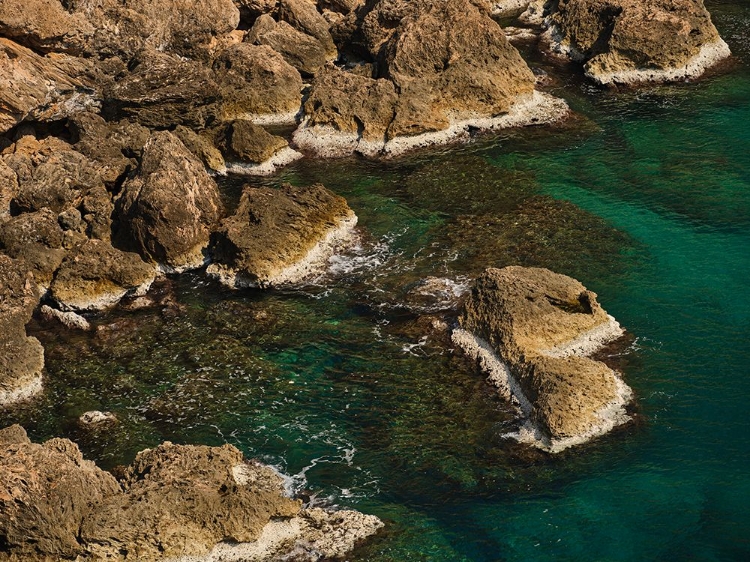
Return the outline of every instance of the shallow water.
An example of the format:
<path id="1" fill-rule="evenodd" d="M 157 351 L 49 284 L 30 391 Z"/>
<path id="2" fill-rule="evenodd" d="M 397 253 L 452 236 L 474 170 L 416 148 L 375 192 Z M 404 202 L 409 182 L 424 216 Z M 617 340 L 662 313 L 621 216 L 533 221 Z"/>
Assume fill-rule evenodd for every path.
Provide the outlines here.
<path id="1" fill-rule="evenodd" d="M 321 181 L 347 199 L 360 218 L 364 239 L 355 253 L 332 264 L 332 273 L 312 285 L 289 291 L 225 291 L 198 274 L 185 275 L 158 289 L 177 303 L 151 310 L 99 316 L 97 335 L 68 334 L 43 324 L 33 327 L 47 349 L 47 384 L 43 396 L 29 405 L 0 413 L 0 423 L 23 422 L 34 439 L 65 435 L 79 440 L 87 456 L 108 467 L 131 461 L 136 451 L 164 440 L 218 444 L 228 442 L 286 472 L 291 489 L 311 494 L 314 502 L 351 506 L 386 519 L 389 528 L 352 559 L 373 561 L 684 560 L 750 560 L 750 437 L 746 415 L 750 390 L 750 24 L 750 5 L 744 2 L 709 2 L 714 18 L 736 56 L 734 67 L 698 83 L 615 92 L 601 91 L 566 73 L 552 88 L 582 116 L 563 127 L 512 132 L 379 165 L 352 159 L 324 163 L 300 162 L 265 183 Z M 483 267 L 513 263 L 545 266 L 579 278 L 636 339 L 616 360 L 637 396 L 637 423 L 554 458 L 521 449 L 502 437 L 514 428 L 512 413 L 420 317 L 446 312 L 409 292 L 428 275 L 450 278 L 458 291 Z M 89 409 L 113 410 L 122 421 L 112 432 L 85 438 L 75 428 L 76 416 Z M 533 62 L 559 77 L 560 69 L 540 58 Z M 228 199 L 236 198 L 241 181 L 225 184 Z"/>

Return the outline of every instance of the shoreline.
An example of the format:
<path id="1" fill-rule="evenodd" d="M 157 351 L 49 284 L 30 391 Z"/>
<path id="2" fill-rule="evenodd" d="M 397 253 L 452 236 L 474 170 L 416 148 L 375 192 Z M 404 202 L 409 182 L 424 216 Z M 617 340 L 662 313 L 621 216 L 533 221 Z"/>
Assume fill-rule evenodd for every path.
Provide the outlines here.
<path id="1" fill-rule="evenodd" d="M 274 154 L 268 159 L 263 162 L 258 164 L 237 162 L 227 162 L 225 166 L 225 172 L 237 175 L 256 176 L 266 176 L 274 174 L 278 169 L 304 157 L 301 153 L 289 147 L 285 147 Z"/>

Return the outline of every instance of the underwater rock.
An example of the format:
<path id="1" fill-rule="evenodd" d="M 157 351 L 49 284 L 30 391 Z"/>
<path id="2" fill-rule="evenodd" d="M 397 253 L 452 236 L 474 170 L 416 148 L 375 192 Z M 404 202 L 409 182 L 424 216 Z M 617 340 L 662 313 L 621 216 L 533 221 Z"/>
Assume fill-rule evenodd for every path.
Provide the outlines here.
<path id="1" fill-rule="evenodd" d="M 503 396 L 516 404 L 527 422 L 517 437 L 551 452 L 557 452 L 605 433 L 630 419 L 624 410 L 632 397 L 632 391 L 610 367 L 587 357 L 609 342 L 618 339 L 624 332 L 617 322 L 602 309 L 594 294 L 574 279 L 545 269 L 511 266 L 501 269 L 490 268 L 475 281 L 459 320 L 460 328 L 454 330 L 453 340 L 481 368 Z"/>
<path id="2" fill-rule="evenodd" d="M 262 560 L 279 559 L 314 560 L 344 556 L 360 540 L 375 533 L 383 525 L 378 518 L 351 511 L 330 512 L 317 508 L 303 509 L 300 501 L 287 497 L 280 474 L 261 463 L 245 461 L 240 451 L 230 445 L 217 447 L 165 444 L 140 452 L 119 481 L 82 457 L 77 445 L 66 439 L 52 439 L 42 445 L 31 443 L 20 425 L 0 430 L 0 534 L 5 537 L 4 552 L 13 560 L 37 561 L 78 557 L 78 560 L 135 560 L 146 562 L 183 557 L 179 560 Z"/>
<path id="3" fill-rule="evenodd" d="M 44 351 L 41 344 L 36 338 L 27 336 L 25 326 L 30 319 L 41 295 L 29 272 L 30 268 L 23 260 L 15 260 L 0 253 L 0 407 L 28 398 L 42 389 L 42 370 L 44 366 Z"/>
<path id="4" fill-rule="evenodd" d="M 200 267 L 205 263 L 204 250 L 208 246 L 210 230 L 218 221 L 224 211 L 217 185 L 206 171 L 203 165 L 174 134 L 166 131 L 153 133 L 151 138 L 144 148 L 143 156 L 135 176 L 126 181 L 116 207 L 121 226 L 119 238 L 124 247 L 130 245 L 146 259 L 156 262 L 164 271 L 179 272 Z"/>
<path id="5" fill-rule="evenodd" d="M 135 253 L 125 252 L 114 248 L 106 242 L 92 239 L 78 244 L 71 249 L 55 275 L 50 287 L 50 296 L 63 311 L 75 311 L 102 310 L 114 305 L 127 295 L 134 296 L 145 294 L 157 275 L 154 266 L 147 264 Z"/>
<path id="6" fill-rule="evenodd" d="M 230 287 L 267 287 L 296 282 L 319 271 L 337 246 L 347 244 L 353 238 L 357 217 L 344 200 L 319 184 L 301 188 L 285 184 L 280 189 L 245 187 L 236 213 L 222 221 L 221 225 L 212 238 L 211 253 L 214 261 L 206 272 Z"/>
<path id="7" fill-rule="evenodd" d="M 88 411 L 82 414 L 78 419 L 79 425 L 85 427 L 107 425 L 117 422 L 117 416 L 111 412 L 104 412 L 95 410 L 93 411 Z"/>
<path id="8" fill-rule="evenodd" d="M 545 36 L 552 50 L 584 64 L 586 75 L 600 84 L 676 81 L 698 77 L 708 68 L 731 54 L 727 45 L 719 35 L 702 0 L 655 0 L 645 3 L 638 0 L 561 0 L 555 4 L 545 23 L 549 28 Z"/>

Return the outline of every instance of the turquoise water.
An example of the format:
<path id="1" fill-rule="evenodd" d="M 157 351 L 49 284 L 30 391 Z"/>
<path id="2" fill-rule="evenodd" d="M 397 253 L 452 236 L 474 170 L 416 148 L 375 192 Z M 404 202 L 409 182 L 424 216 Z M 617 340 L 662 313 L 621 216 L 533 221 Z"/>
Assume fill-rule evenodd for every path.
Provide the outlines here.
<path id="1" fill-rule="evenodd" d="M 47 348 L 48 377 L 44 396 L 27 406 L 0 413 L 0 422 L 21 421 L 35 439 L 62 435 L 78 439 L 87 456 L 108 467 L 131 461 L 136 451 L 166 439 L 180 442 L 233 443 L 250 456 L 272 463 L 291 476 L 290 484 L 319 502 L 354 507 L 386 519 L 387 531 L 364 547 L 352 561 L 585 561 L 750 560 L 750 434 L 747 414 L 750 385 L 750 7 L 743 2 L 709 2 L 716 22 L 736 56 L 732 66 L 702 82 L 618 92 L 600 91 L 544 60 L 533 60 L 555 78 L 551 91 L 566 98 L 581 117 L 559 128 L 518 131 L 379 165 L 356 160 L 297 164 L 266 183 L 320 181 L 349 200 L 365 233 L 360 250 L 335 264 L 332 275 L 294 291 L 224 291 L 197 273 L 174 279 L 157 289 L 178 304 L 163 308 L 98 316 L 96 335 L 71 335 L 40 324 L 33 328 Z M 552 458 L 514 445 L 501 437 L 515 426 L 512 414 L 430 325 L 430 317 L 452 316 L 451 303 L 442 309 L 409 296 L 414 285 L 428 274 L 451 279 L 459 288 L 485 266 L 515 263 L 546 266 L 581 279 L 634 337 L 613 359 L 637 394 L 636 423 L 589 444 Z M 112 432 L 87 438 L 76 431 L 74 419 L 90 408 L 115 410 L 122 422 Z M 238 182 L 225 184 L 228 199 L 237 198 Z"/>

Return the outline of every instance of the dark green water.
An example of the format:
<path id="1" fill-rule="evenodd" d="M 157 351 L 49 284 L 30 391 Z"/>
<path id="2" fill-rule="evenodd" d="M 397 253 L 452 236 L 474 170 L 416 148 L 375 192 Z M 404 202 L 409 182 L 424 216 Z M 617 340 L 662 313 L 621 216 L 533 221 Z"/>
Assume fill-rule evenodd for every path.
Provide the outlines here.
<path id="1" fill-rule="evenodd" d="M 99 316 L 97 335 L 71 335 L 40 325 L 34 329 L 47 348 L 47 386 L 42 398 L 25 407 L 0 413 L 1 423 L 22 422 L 35 439 L 66 435 L 79 440 L 86 454 L 106 466 L 130 462 L 136 451 L 164 440 L 218 444 L 228 442 L 286 472 L 294 489 L 308 489 L 318 500 L 377 514 L 389 523 L 386 533 L 360 551 L 356 560 L 503 561 L 553 560 L 592 561 L 750 560 L 750 81 L 750 3 L 708 2 L 718 26 L 735 54 L 735 65 L 699 83 L 649 88 L 635 92 L 603 92 L 537 59 L 557 80 L 552 92 L 566 98 L 581 117 L 559 128 L 519 131 L 382 165 L 353 160 L 299 164 L 267 182 L 323 183 L 349 200 L 366 234 L 359 252 L 336 263 L 333 274 L 295 292 L 225 292 L 197 274 L 174 279 L 169 288 L 180 307 Z M 451 278 L 459 287 L 487 265 L 542 265 L 576 277 L 599 294 L 600 301 L 636 338 L 615 360 L 638 397 L 638 423 L 553 458 L 520 449 L 501 437 L 514 427 L 512 415 L 467 365 L 426 328 L 424 303 L 408 297 L 415 283 L 429 275 Z M 74 419 L 90 408 L 116 411 L 122 422 L 110 433 L 83 439 L 76 431 Z M 229 199 L 239 191 L 231 181 L 226 187 Z"/>

